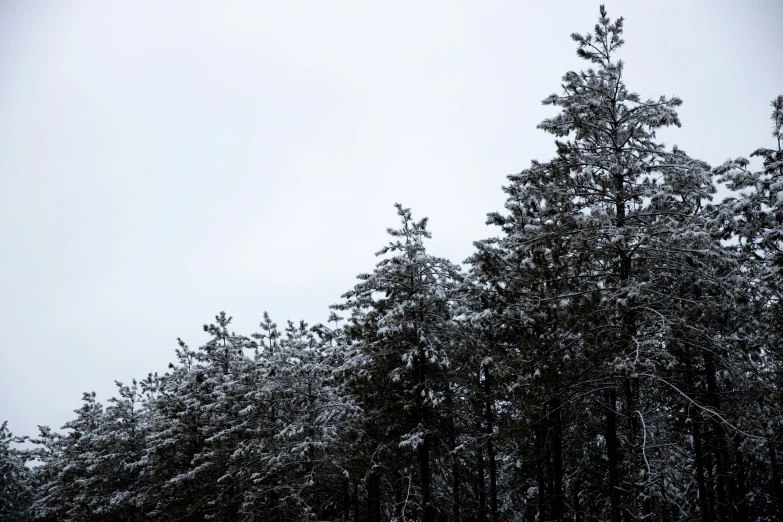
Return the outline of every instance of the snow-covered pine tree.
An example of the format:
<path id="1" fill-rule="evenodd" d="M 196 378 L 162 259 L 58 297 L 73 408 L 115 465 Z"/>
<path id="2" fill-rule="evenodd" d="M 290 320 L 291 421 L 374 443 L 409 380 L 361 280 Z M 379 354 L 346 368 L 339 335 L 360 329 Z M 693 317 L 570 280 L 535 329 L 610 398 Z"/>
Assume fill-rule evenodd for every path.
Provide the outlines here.
<path id="1" fill-rule="evenodd" d="M 201 432 L 204 439 L 204 447 L 194 456 L 190 476 L 202 486 L 201 495 L 206 501 L 200 513 L 205 519 L 224 521 L 237 520 L 240 515 L 242 491 L 246 485 L 237 474 L 231 459 L 239 443 L 248 436 L 241 412 L 248 403 L 245 375 L 249 374 L 252 362 L 244 353 L 255 346 L 249 338 L 229 330 L 233 318 L 220 311 L 213 324 L 203 324 L 203 330 L 212 337 L 205 345 L 199 347 L 197 354 L 201 375 L 197 396 L 205 414 L 205 422 Z"/>
<path id="2" fill-rule="evenodd" d="M 83 393 L 83 406 L 75 412 L 77 417 L 62 427 L 70 432 L 64 437 L 55 436 L 48 428 L 41 428 L 42 438 L 38 442 L 45 442 L 48 447 L 42 448 L 43 469 L 36 471 L 40 479 L 34 509 L 36 520 L 91 521 L 102 520 L 101 515 L 96 513 L 97 498 L 89 488 L 88 484 L 100 462 L 96 441 L 104 413 L 102 404 L 96 400 L 95 392 Z"/>
<path id="3" fill-rule="evenodd" d="M 145 519 L 143 496 L 144 487 L 142 459 L 145 447 L 146 430 L 144 405 L 137 384 L 133 379 L 131 386 L 116 381 L 118 396 L 109 399 L 98 426 L 92 435 L 93 464 L 88 468 L 88 475 L 83 482 L 83 486 L 89 493 L 93 513 L 105 521 L 139 522 Z"/>
<path id="4" fill-rule="evenodd" d="M 36 446 L 31 452 L 32 457 L 40 464 L 34 468 L 35 495 L 31 509 L 31 515 L 33 519 L 48 522 L 63 519 L 57 512 L 65 507 L 59 506 L 55 500 L 60 498 L 57 492 L 59 488 L 55 479 L 63 465 L 61 458 L 62 450 L 62 435 L 54 431 L 48 426 L 39 426 L 39 435 L 29 440 Z"/>
<path id="5" fill-rule="evenodd" d="M 203 450 L 205 444 L 203 431 L 208 421 L 200 390 L 204 378 L 203 371 L 197 360 L 197 353 L 190 349 L 182 340 L 178 340 L 179 346 L 176 350 L 177 364 L 170 363 L 171 370 L 152 383 L 153 388 L 147 388 L 149 409 L 149 430 L 144 458 L 146 462 L 149 483 L 145 500 L 150 506 L 149 520 L 164 520 L 168 518 L 179 518 L 186 519 L 199 509 L 205 501 L 200 485 L 193 480 L 190 474 L 195 456 Z"/>
<path id="6" fill-rule="evenodd" d="M 757 513 L 769 513 L 770 519 L 783 516 L 783 466 L 780 462 L 780 453 L 783 448 L 783 431 L 780 426 L 783 414 L 783 345 L 783 261 L 783 94 L 771 102 L 772 135 L 776 142 L 774 148 L 761 147 L 750 155 L 761 159 L 763 168 L 757 171 L 751 170 L 749 160 L 741 157 L 727 161 L 714 171 L 736 193 L 715 207 L 716 220 L 720 233 L 742 257 L 747 281 L 745 307 L 747 320 L 736 337 L 748 353 L 753 354 L 754 368 L 752 383 L 755 395 L 762 398 L 759 404 L 750 405 L 741 400 L 736 405 L 738 415 L 750 429 L 757 428 L 760 421 L 765 438 L 763 442 L 745 438 L 745 445 L 751 450 L 748 473 L 760 477 L 750 485 L 767 482 L 768 486 L 751 492 L 751 509 Z"/>
<path id="7" fill-rule="evenodd" d="M 726 200 L 722 206 L 722 223 L 726 236 L 736 237 L 744 252 L 768 265 L 779 273 L 783 273 L 783 200 L 783 94 L 771 102 L 772 109 L 773 137 L 776 141 L 776 148 L 759 148 L 752 153 L 750 157 L 759 157 L 763 162 L 763 169 L 758 171 L 749 170 L 750 163 L 745 157 L 729 160 L 714 170 L 731 190 L 743 192 Z"/>
<path id="8" fill-rule="evenodd" d="M 448 388 L 443 376 L 448 367 L 452 342 L 452 313 L 457 284 L 461 277 L 459 268 L 446 260 L 427 254 L 423 241 L 431 236 L 426 227 L 427 218 L 414 222 L 410 210 L 395 204 L 402 223 L 400 229 L 387 229 L 393 240 L 378 252 L 378 256 L 390 255 L 379 262 L 372 273 L 359 275 L 360 282 L 343 296 L 344 302 L 335 306 L 337 310 L 349 311 L 351 316 L 345 330 L 350 352 L 343 370 L 349 377 L 349 385 L 365 415 L 364 429 L 366 440 L 368 506 L 366 520 L 379 521 L 383 507 L 381 483 L 389 484 L 395 499 L 391 504 L 391 513 L 396 516 L 418 517 L 425 522 L 434 522 L 437 509 L 433 500 L 433 478 L 432 461 L 436 438 L 442 427 L 441 410 Z M 414 480 L 419 494 L 412 498 L 406 494 Z M 415 453 L 415 471 L 411 469 L 408 458 L 411 452 Z"/>
<path id="9" fill-rule="evenodd" d="M 512 513 L 518 508 L 519 495 L 501 495 L 501 490 L 521 490 L 511 485 L 517 468 L 502 453 L 509 448 L 500 446 L 502 441 L 525 444 L 518 426 L 509 421 L 522 413 L 514 408 L 518 403 L 508 398 L 518 390 L 514 385 L 519 374 L 518 353 L 510 354 L 514 348 L 507 343 L 510 318 L 503 315 L 499 301 L 502 297 L 487 279 L 474 269 L 460 284 L 455 315 L 455 344 L 451 357 L 449 376 L 450 393 L 447 398 L 445 413 L 449 416 L 447 428 L 454 433 L 449 445 L 452 462 L 452 487 L 451 495 L 456 511 L 451 517 L 484 520 L 513 519 Z"/>
<path id="10" fill-rule="evenodd" d="M 25 464 L 31 457 L 28 452 L 14 446 L 25 441 L 25 437 L 16 437 L 9 431 L 7 420 L 0 424 L 0 522 L 26 522 L 32 519 L 30 510 L 34 492 L 33 474 Z"/>
<path id="11" fill-rule="evenodd" d="M 680 99 L 663 97 L 647 100 L 627 89 L 623 80 L 624 63 L 615 57 L 623 42 L 623 18 L 611 21 L 603 5 L 593 33 L 571 35 L 578 45 L 577 54 L 594 66 L 583 72 L 568 72 L 563 78 L 563 92 L 544 99 L 544 104 L 560 108 L 560 114 L 541 123 L 538 127 L 556 136 L 557 156 L 547 163 L 534 161 L 529 169 L 508 177 L 506 213 L 490 214 L 489 222 L 502 228 L 503 236 L 496 241 L 480 242 L 472 263 L 507 301 L 499 310 L 516 329 L 516 341 L 528 354 L 530 373 L 542 383 L 554 379 L 541 390 L 545 400 L 557 399 L 563 383 L 580 397 L 591 398 L 579 411 L 587 411 L 590 404 L 605 418 L 588 422 L 590 437 L 581 432 L 581 440 L 599 440 L 605 472 L 590 476 L 584 469 L 572 476 L 567 495 L 547 483 L 562 481 L 551 462 L 553 476 L 537 482 L 539 500 L 545 497 L 543 489 L 553 492 L 554 499 L 573 498 L 574 517 L 579 511 L 580 490 L 603 493 L 608 507 L 602 518 L 615 522 L 661 516 L 671 507 L 658 484 L 666 479 L 663 455 L 654 449 L 659 395 L 677 393 L 667 389 L 664 370 L 678 364 L 677 358 L 667 350 L 666 338 L 679 319 L 678 299 L 669 292 L 682 277 L 702 271 L 709 261 L 724 254 L 710 235 L 702 207 L 714 191 L 709 165 L 692 159 L 676 146 L 669 150 L 656 141 L 656 129 L 680 124 L 676 111 Z M 540 519 L 560 517 L 548 501 L 538 506 Z M 548 411 L 544 418 L 557 424 Z"/>
<path id="12" fill-rule="evenodd" d="M 337 399 L 332 379 L 333 361 L 328 345 L 302 321 L 297 325 L 289 321 L 287 326 L 277 345 L 258 359 L 266 374 L 264 386 L 258 390 L 265 403 L 275 408 L 274 431 L 265 451 L 260 453 L 268 486 L 273 492 L 279 517 L 287 516 L 291 520 L 314 517 L 319 520 L 337 518 L 344 508 L 344 478 L 338 459 L 339 453 L 341 418 L 345 412 L 342 403 Z"/>

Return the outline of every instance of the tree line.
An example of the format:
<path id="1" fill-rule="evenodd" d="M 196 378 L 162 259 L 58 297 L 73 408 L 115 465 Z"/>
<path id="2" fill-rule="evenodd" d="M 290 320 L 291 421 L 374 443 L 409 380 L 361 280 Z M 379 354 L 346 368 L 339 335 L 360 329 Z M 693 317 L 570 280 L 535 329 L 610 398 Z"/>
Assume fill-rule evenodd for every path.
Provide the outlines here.
<path id="1" fill-rule="evenodd" d="M 488 214 L 498 236 L 479 241 L 464 266 L 427 253 L 427 219 L 416 220 L 409 209 L 396 205 L 399 222 L 373 268 L 333 308 L 326 324 L 287 323 L 282 329 L 265 314 L 257 332 L 244 336 L 231 331 L 231 317 L 222 312 L 203 328 L 212 339 L 194 350 L 181 340 L 167 372 L 117 385 L 117 395 L 103 404 L 90 392 L 60 434 L 43 425 L 37 437 L 14 437 L 4 422 L 0 428 L 0 521 L 456 521 L 661 521 L 738 522 L 783 520 L 782 452 L 783 442 L 783 95 L 772 101 L 773 144 L 752 152 L 762 166 L 755 171 L 745 157 L 715 167 L 656 141 L 656 130 L 679 124 L 679 98 L 644 98 L 626 88 L 617 52 L 623 43 L 623 18 L 611 20 L 603 6 L 593 32 L 571 35 L 589 68 L 563 76 L 562 91 L 543 100 L 559 112 L 537 126 L 555 137 L 556 156 L 508 177 L 504 210 Z M 713 203 L 716 183 L 724 183 L 733 195 Z"/>

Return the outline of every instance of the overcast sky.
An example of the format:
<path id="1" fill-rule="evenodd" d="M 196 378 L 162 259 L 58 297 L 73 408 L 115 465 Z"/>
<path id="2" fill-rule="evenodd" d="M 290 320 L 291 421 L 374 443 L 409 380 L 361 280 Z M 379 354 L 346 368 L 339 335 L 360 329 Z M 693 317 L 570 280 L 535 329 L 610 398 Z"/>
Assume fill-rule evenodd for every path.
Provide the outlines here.
<path id="1" fill-rule="evenodd" d="M 222 309 L 234 316 L 237 333 L 253 333 L 265 309 L 281 326 L 286 319 L 324 321 L 332 304 L 355 283 L 355 274 L 373 269 L 375 252 L 386 243 L 385 228 L 396 225 L 394 201 L 430 217 L 431 252 L 461 262 L 471 253 L 473 241 L 496 233 L 484 225 L 485 213 L 502 208 L 505 176 L 553 156 L 553 138 L 534 127 L 554 110 L 540 106 L 541 99 L 558 90 L 564 72 L 585 67 L 568 35 L 591 30 L 599 12 L 597 2 L 320 1 L 236 2 L 127 1 L 75 2 L 6 2 L 0 3 L 0 421 L 7 418 L 14 433 L 35 435 L 37 423 L 59 428 L 80 405 L 81 392 L 95 390 L 103 401 L 114 394 L 114 382 L 165 370 L 180 336 L 194 347 L 207 340 L 200 327 Z M 661 133 L 662 140 L 714 165 L 772 143 L 769 102 L 783 91 L 781 56 L 783 1 L 608 2 L 609 15 L 626 17 L 624 58 L 628 88 L 646 97 L 680 95 L 683 128 Z"/>

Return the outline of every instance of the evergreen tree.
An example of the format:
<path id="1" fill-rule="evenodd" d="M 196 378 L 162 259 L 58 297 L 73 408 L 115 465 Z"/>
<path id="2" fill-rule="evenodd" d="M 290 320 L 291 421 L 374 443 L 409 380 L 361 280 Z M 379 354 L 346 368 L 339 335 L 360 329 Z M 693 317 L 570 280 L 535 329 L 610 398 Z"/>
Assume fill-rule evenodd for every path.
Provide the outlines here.
<path id="1" fill-rule="evenodd" d="M 783 516 L 783 488 L 779 458 L 781 439 L 780 419 L 782 414 L 783 356 L 782 302 L 783 274 L 783 96 L 779 96 L 771 102 L 772 109 L 773 137 L 776 141 L 776 148 L 759 148 L 750 155 L 762 160 L 763 169 L 755 171 L 749 169 L 750 163 L 745 157 L 730 160 L 714 170 L 729 187 L 737 193 L 715 207 L 716 221 L 721 238 L 730 240 L 733 247 L 743 259 L 743 266 L 749 281 L 745 288 L 746 321 L 737 336 L 738 342 L 754 355 L 753 361 L 756 371 L 752 373 L 752 396 L 761 397 L 760 401 L 751 401 L 746 397 L 734 404 L 745 427 L 764 434 L 763 441 L 746 437 L 740 438 L 749 455 L 749 474 L 758 474 L 759 479 L 750 483 L 768 482 L 766 487 L 752 489 L 749 494 L 758 513 L 767 513 L 770 519 Z"/>
<path id="2" fill-rule="evenodd" d="M 344 370 L 350 372 L 351 389 L 364 412 L 367 443 L 368 520 L 378 520 L 382 517 L 381 474 L 395 492 L 410 488 L 413 472 L 418 486 L 418 498 L 415 504 L 408 495 L 396 494 L 393 511 L 401 516 L 420 516 L 424 522 L 434 522 L 436 509 L 433 500 L 433 479 L 432 460 L 442 425 L 440 411 L 448 390 L 443 377 L 450 363 L 453 300 L 460 275 L 458 267 L 445 260 L 427 254 L 423 241 L 431 236 L 426 228 L 427 218 L 414 222 L 410 211 L 397 203 L 396 207 L 402 223 L 401 229 L 387 229 L 393 240 L 376 255 L 392 255 L 380 261 L 372 273 L 359 275 L 360 283 L 344 295 L 345 302 L 334 308 L 351 312 L 350 324 L 345 328 L 350 351 Z M 415 472 L 407 462 L 407 451 L 415 452 Z"/>
<path id="3" fill-rule="evenodd" d="M 91 511 L 105 521 L 144 521 L 143 501 L 141 495 L 144 484 L 142 459 L 145 443 L 146 430 L 142 400 L 135 379 L 130 386 L 116 381 L 119 397 L 110 398 L 107 406 L 93 435 L 92 450 L 94 457 L 93 463 L 89 468 L 83 486 L 89 493 L 92 500 Z"/>
<path id="4" fill-rule="evenodd" d="M 27 468 L 26 463 L 29 459 L 29 454 L 13 446 L 25 442 L 25 437 L 16 437 L 9 431 L 6 420 L 0 426 L 0 522 L 24 522 L 31 519 L 29 515 L 34 491 L 33 477 L 31 471 Z"/>
<path id="5" fill-rule="evenodd" d="M 667 507 L 659 483 L 666 480 L 664 455 L 653 450 L 660 419 L 657 398 L 666 393 L 667 369 L 679 364 L 667 347 L 667 338 L 679 320 L 678 297 L 669 291 L 690 274 L 703 274 L 712 261 L 726 255 L 711 237 L 703 207 L 714 191 L 709 165 L 690 158 L 676 146 L 670 150 L 655 141 L 656 129 L 680 124 L 675 108 L 682 103 L 678 98 L 646 100 L 626 88 L 623 79 L 624 63 L 615 57 L 623 42 L 623 18 L 611 21 L 602 5 L 593 34 L 571 35 L 578 45 L 577 54 L 595 66 L 581 73 L 569 72 L 563 78 L 563 93 L 545 98 L 544 104 L 560 108 L 560 114 L 541 123 L 538 127 L 556 136 L 557 156 L 547 163 L 534 161 L 530 168 L 509 177 L 507 214 L 492 213 L 488 221 L 504 230 L 501 239 L 477 243 L 478 252 L 471 260 L 481 278 L 503 297 L 497 310 L 510 326 L 511 353 L 519 352 L 531 380 L 519 383 L 526 396 L 521 400 L 532 406 L 534 448 L 539 520 L 561 519 L 565 482 L 563 422 L 588 425 L 593 439 L 604 445 L 604 472 L 591 476 L 583 472 L 586 461 L 573 468 L 570 496 L 576 513 L 581 488 L 604 491 L 608 510 L 599 516 L 614 521 L 662 516 Z M 576 411 L 602 412 L 604 419 L 563 419 L 564 406 L 577 397 L 593 398 Z"/>
<path id="6" fill-rule="evenodd" d="M 99 461 L 99 456 L 96 442 L 104 411 L 101 403 L 97 401 L 95 392 L 83 393 L 83 406 L 75 411 L 77 417 L 64 425 L 63 429 L 70 430 L 67 436 L 61 437 L 53 435 L 48 428 L 41 428 L 41 441 L 50 446 L 44 450 L 48 458 L 44 462 L 45 467 L 38 475 L 43 479 L 38 486 L 39 490 L 34 507 L 37 520 L 88 521 L 101 520 L 101 516 L 96 509 L 99 499 L 88 486 Z"/>

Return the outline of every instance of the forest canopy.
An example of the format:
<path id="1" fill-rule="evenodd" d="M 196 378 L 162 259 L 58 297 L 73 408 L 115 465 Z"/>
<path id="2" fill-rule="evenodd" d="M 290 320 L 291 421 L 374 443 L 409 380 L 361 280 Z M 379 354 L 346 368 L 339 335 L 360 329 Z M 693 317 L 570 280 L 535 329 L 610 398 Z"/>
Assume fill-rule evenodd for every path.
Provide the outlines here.
<path id="1" fill-rule="evenodd" d="M 505 207 L 487 216 L 497 235 L 474 242 L 474 253 L 461 265 L 427 252 L 428 222 L 397 203 L 398 228 L 388 228 L 389 242 L 377 252 L 378 263 L 343 294 L 323 324 L 288 322 L 280 327 L 265 313 L 256 333 L 236 334 L 224 311 L 202 327 L 211 340 L 193 349 L 180 339 L 168 371 L 117 385 L 117 395 L 103 404 L 90 392 L 60 433 L 44 425 L 35 437 L 14 437 L 6 422 L 0 426 L 0 521 L 424 521 L 771 521 L 783 519 L 782 453 L 783 420 L 783 94 L 771 102 L 772 139 L 752 152 L 714 167 L 656 139 L 657 130 L 679 125 L 680 98 L 636 94 L 623 81 L 623 18 L 611 19 L 603 6 L 591 32 L 571 35 L 586 69 L 564 74 L 559 92 L 542 100 L 554 113 L 537 126 L 554 137 L 557 155 L 507 177 Z M 723 183 L 732 193 L 715 202 L 716 183 Z"/>

